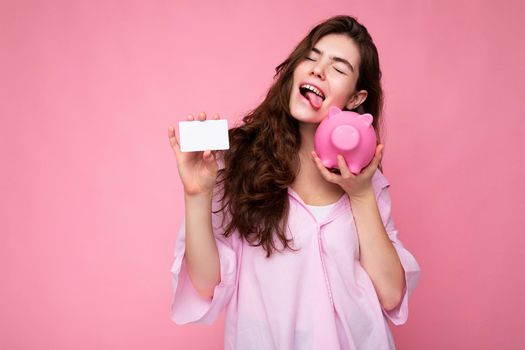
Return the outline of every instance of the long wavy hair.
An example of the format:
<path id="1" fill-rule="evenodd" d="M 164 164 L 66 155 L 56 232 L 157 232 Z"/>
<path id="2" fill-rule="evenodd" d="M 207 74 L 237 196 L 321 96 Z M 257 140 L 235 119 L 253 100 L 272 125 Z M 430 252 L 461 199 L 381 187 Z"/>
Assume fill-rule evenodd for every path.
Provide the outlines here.
<path id="1" fill-rule="evenodd" d="M 381 118 L 383 102 L 383 95 L 381 85 L 381 74 L 377 49 L 366 28 L 353 17 L 345 16 L 336 16 L 317 25 L 309 33 L 295 48 L 286 60 L 276 67 L 273 84 L 269 89 L 263 102 L 242 119 L 242 125 L 230 130 L 230 149 L 220 155 L 224 161 L 224 167 L 219 171 L 217 182 L 222 187 L 221 210 L 227 210 L 229 219 L 225 225 L 224 235 L 228 237 L 236 231 L 253 246 L 262 246 L 268 258 L 276 251 L 288 248 L 293 250 L 290 239 L 286 235 L 289 205 L 288 188 L 294 181 L 299 168 L 299 152 L 301 141 L 298 121 L 290 115 L 289 105 L 294 71 L 299 63 L 306 58 L 316 43 L 324 36 L 330 34 L 344 34 L 351 38 L 358 45 L 361 59 L 356 90 L 367 90 L 368 95 L 364 103 L 357 108 L 358 113 L 369 113 L 373 115 L 373 125 L 380 141 Z"/>

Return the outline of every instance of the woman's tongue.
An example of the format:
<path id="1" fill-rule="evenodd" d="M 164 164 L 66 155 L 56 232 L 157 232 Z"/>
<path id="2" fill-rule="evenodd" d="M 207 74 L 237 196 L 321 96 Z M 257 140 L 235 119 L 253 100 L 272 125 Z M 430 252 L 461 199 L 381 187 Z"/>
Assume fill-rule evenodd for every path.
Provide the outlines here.
<path id="1" fill-rule="evenodd" d="M 312 107 L 313 108 L 317 110 L 320 108 L 323 101 L 323 100 L 321 97 L 310 91 L 307 91 L 305 95 L 306 97 L 309 101 Z"/>

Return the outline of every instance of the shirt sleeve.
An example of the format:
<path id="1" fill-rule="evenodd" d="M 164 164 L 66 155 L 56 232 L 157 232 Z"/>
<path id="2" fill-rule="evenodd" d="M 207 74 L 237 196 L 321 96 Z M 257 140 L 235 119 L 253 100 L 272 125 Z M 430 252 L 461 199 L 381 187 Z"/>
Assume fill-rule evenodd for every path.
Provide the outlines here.
<path id="1" fill-rule="evenodd" d="M 174 322 L 178 324 L 197 323 L 212 324 L 217 318 L 220 313 L 229 302 L 234 292 L 236 280 L 236 267 L 237 263 L 236 254 L 229 240 L 223 236 L 220 228 L 222 221 L 217 214 L 212 214 L 212 222 L 214 234 L 219 254 L 220 264 L 220 283 L 215 287 L 212 299 L 209 300 L 202 298 L 194 288 L 188 274 L 184 257 L 185 251 L 185 222 L 181 224 L 176 241 L 174 262 L 171 269 L 173 292 L 171 308 L 171 317 Z"/>
<path id="2" fill-rule="evenodd" d="M 408 301 L 414 291 L 420 276 L 420 268 L 414 256 L 406 249 L 398 238 L 398 233 L 391 215 L 391 198 L 388 191 L 389 184 L 385 177 L 378 170 L 373 179 L 375 183 L 377 202 L 381 217 L 387 233 L 397 253 L 404 271 L 406 281 L 401 302 L 393 309 L 388 311 L 382 308 L 383 313 L 387 318 L 391 320 L 394 325 L 400 325 L 405 323 L 408 318 Z"/>

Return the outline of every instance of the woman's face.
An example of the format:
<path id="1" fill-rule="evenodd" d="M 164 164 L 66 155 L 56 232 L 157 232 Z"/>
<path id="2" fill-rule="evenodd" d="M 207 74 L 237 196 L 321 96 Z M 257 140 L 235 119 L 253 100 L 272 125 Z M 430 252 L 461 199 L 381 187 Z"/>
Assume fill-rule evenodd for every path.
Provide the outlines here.
<path id="1" fill-rule="evenodd" d="M 293 81 L 289 104 L 291 115 L 301 122 L 318 123 L 327 115 L 330 106 L 336 106 L 340 108 L 354 109 L 366 99 L 367 94 L 366 90 L 356 91 L 355 89 L 358 78 L 360 59 L 359 49 L 354 40 L 343 34 L 330 34 L 321 38 L 314 46 L 310 53 L 296 67 L 293 76 Z"/>

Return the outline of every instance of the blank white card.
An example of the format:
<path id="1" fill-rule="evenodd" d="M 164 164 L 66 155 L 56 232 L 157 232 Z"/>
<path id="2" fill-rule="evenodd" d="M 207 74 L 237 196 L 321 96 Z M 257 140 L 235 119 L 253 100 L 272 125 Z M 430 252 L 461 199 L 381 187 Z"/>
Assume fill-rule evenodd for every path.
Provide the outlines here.
<path id="1" fill-rule="evenodd" d="M 222 119 L 218 120 L 192 121 L 179 121 L 179 128 L 180 148 L 182 152 L 188 152 L 210 150 L 222 150 L 229 149 L 228 128 L 227 119 Z"/>

